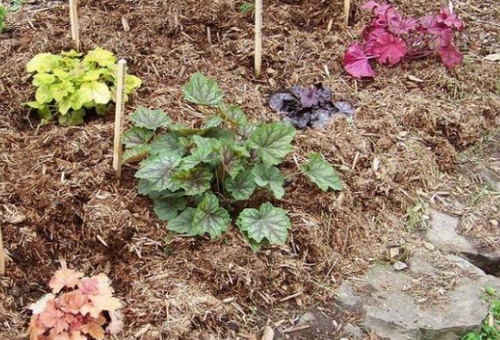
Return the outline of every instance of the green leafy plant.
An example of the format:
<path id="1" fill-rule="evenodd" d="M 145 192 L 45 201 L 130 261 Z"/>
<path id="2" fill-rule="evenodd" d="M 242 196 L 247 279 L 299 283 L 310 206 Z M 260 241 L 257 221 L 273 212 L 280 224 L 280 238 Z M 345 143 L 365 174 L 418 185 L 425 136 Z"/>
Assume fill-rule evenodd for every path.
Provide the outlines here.
<path id="1" fill-rule="evenodd" d="M 0 34 L 3 31 L 4 27 L 5 18 L 7 10 L 6 9 L 3 5 L 0 4 Z"/>
<path id="2" fill-rule="evenodd" d="M 26 66 L 28 73 L 33 73 L 33 85 L 37 87 L 35 97 L 36 101 L 25 103 L 30 107 L 38 110 L 43 125 L 57 117 L 60 124 L 71 125 L 82 124 L 84 116 L 88 111 L 93 110 L 100 115 L 104 115 L 107 110 L 107 105 L 116 98 L 117 59 L 111 52 L 100 48 L 96 48 L 84 55 L 75 51 L 63 52 L 59 55 L 48 53 L 42 53 L 35 56 Z M 138 77 L 131 75 L 125 75 L 125 100 L 128 100 L 128 95 L 141 85 L 142 81 Z"/>
<path id="3" fill-rule="evenodd" d="M 286 241 L 291 224 L 285 210 L 275 207 L 269 202 L 262 203 L 258 209 L 253 208 L 263 196 L 257 192 L 270 192 L 278 200 L 285 195 L 284 185 L 285 177 L 278 166 L 292 149 L 291 143 L 295 135 L 295 129 L 290 125 L 282 123 L 250 123 L 240 107 L 224 103 L 223 94 L 216 82 L 199 73 L 194 73 L 183 89 L 185 100 L 195 104 L 205 116 L 204 121 L 194 127 L 176 124 L 162 111 L 140 107 L 129 117 L 134 126 L 124 133 L 123 142 L 126 147 L 124 162 L 135 162 L 142 160 L 135 176 L 139 179 L 139 193 L 150 197 L 155 203 L 154 210 L 160 219 L 168 221 L 167 229 L 191 236 L 209 234 L 213 239 L 226 231 L 231 220 L 235 218 L 235 223 L 251 247 L 256 250 L 263 244 L 281 244 Z M 311 153 L 309 161 L 299 167 L 301 172 L 325 191 L 329 189 L 342 190 L 342 183 L 334 168 L 317 153 Z"/>
<path id="4" fill-rule="evenodd" d="M 490 296 L 495 298 L 492 303 L 490 310 L 487 316 L 483 321 L 479 330 L 480 331 L 471 332 L 462 337 L 462 340 L 500 340 L 500 305 L 499 294 L 494 288 L 490 287 L 486 287 L 485 290 L 486 294 Z"/>
<path id="5" fill-rule="evenodd" d="M 255 10 L 255 3 L 253 2 L 247 2 L 249 3 L 245 3 L 240 6 L 240 11 L 242 14 L 246 14 Z"/>

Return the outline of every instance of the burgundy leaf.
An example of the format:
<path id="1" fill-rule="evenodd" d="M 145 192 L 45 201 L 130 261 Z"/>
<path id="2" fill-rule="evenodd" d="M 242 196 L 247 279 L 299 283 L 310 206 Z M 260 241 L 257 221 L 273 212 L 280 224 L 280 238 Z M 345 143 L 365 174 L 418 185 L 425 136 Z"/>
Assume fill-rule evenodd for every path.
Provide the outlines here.
<path id="1" fill-rule="evenodd" d="M 438 52 L 443 63 L 446 67 L 451 68 L 452 68 L 458 65 L 462 62 L 463 58 L 462 54 L 460 52 L 456 47 L 456 46 L 452 44 L 448 44 L 450 45 L 440 47 L 438 51 Z"/>
<path id="2" fill-rule="evenodd" d="M 364 49 L 368 54 L 373 55 L 375 54 L 374 49 L 374 47 L 378 39 L 383 35 L 387 33 L 386 29 L 380 28 L 376 28 L 368 33 L 365 37 L 365 45 Z"/>
<path id="3" fill-rule="evenodd" d="M 453 44 L 454 35 L 454 31 L 451 29 L 444 29 L 446 30 L 442 30 L 439 35 L 439 45 L 444 47 Z"/>
<path id="4" fill-rule="evenodd" d="M 345 53 L 344 58 L 344 67 L 347 72 L 352 76 L 356 78 L 369 77 L 374 77 L 375 75 L 374 71 L 369 63 L 369 58 L 366 54 L 361 45 L 357 44 L 352 44 Z"/>
<path id="5" fill-rule="evenodd" d="M 400 38 L 393 35 L 389 33 L 385 33 L 378 37 L 373 48 L 374 51 L 377 56 L 378 60 L 382 65 L 388 62 L 393 65 L 399 63 L 407 53 L 407 49 L 405 41 Z"/>
<path id="6" fill-rule="evenodd" d="M 417 25 L 417 20 L 412 18 L 406 19 L 402 19 L 401 15 L 393 8 L 388 9 L 386 14 L 387 20 L 388 31 L 398 36 L 402 34 L 407 34 L 416 29 Z"/>
<path id="7" fill-rule="evenodd" d="M 434 16 L 426 16 L 420 19 L 420 29 L 425 33 L 438 34 L 442 31 L 444 27 L 443 26 L 445 25 L 442 25 L 437 22 L 437 18 Z"/>
<path id="8" fill-rule="evenodd" d="M 442 23 L 447 26 L 447 27 L 452 28 L 454 27 L 460 31 L 464 29 L 464 25 L 462 21 L 459 19 L 455 13 L 451 11 L 447 8 L 443 8 L 440 13 L 437 17 L 437 21 L 438 23 Z"/>

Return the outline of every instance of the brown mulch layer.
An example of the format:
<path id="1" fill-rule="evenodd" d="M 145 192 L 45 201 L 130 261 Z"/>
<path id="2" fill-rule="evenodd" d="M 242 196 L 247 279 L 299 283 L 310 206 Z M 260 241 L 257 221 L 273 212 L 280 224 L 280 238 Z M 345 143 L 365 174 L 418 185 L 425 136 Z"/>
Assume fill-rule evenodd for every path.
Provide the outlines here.
<path id="1" fill-rule="evenodd" d="M 314 306 L 329 306 L 339 283 L 364 271 L 389 244 L 398 244 L 408 236 L 405 223 L 407 211 L 416 205 L 414 193 L 420 191 L 432 196 L 441 172 L 456 172 L 457 152 L 477 143 L 484 134 L 500 126 L 499 64 L 482 60 L 486 55 L 500 51 L 500 11 L 495 0 L 455 2 L 468 27 L 459 41 L 465 56 L 464 64 L 449 72 L 433 57 L 392 68 L 378 67 L 376 80 L 356 81 L 344 74 L 341 61 L 344 49 L 360 33 L 362 16 L 356 11 L 354 28 L 342 28 L 342 2 L 314 0 L 306 1 L 270 1 L 265 3 L 264 44 L 264 74 L 258 80 L 252 75 L 253 19 L 239 12 L 241 1 L 225 0 L 142 1 L 82 0 L 79 5 L 81 39 L 85 51 L 99 45 L 129 60 L 129 72 L 143 78 L 144 84 L 127 106 L 128 113 L 137 105 L 164 109 L 174 121 L 195 122 L 199 117 L 182 99 L 181 87 L 193 72 L 200 71 L 217 79 L 228 100 L 239 103 L 252 119 L 268 121 L 277 119 L 265 104 L 271 91 L 297 83 L 308 85 L 321 82 L 333 89 L 336 98 L 352 101 L 358 110 L 353 123 L 335 119 L 326 129 L 300 131 L 285 166 L 291 168 L 309 152 L 316 151 L 338 167 L 346 189 L 340 193 L 323 193 L 299 177 L 287 189 L 285 200 L 274 202 L 289 210 L 294 224 L 287 246 L 267 248 L 257 254 L 249 250 L 234 229 L 219 239 L 187 238 L 168 233 L 152 211 L 150 202 L 136 193 L 133 167 L 125 167 L 122 180 L 116 179 L 112 170 L 113 117 L 95 118 L 80 127 L 40 126 L 37 118 L 21 105 L 35 96 L 24 66 L 38 52 L 57 52 L 71 48 L 67 4 L 57 1 L 32 3 L 7 19 L 7 29 L 0 37 L 0 219 L 8 257 L 7 276 L 0 279 L 0 339 L 20 338 L 29 317 L 25 307 L 43 295 L 60 258 L 66 258 L 70 266 L 91 274 L 105 271 L 112 279 L 118 295 L 125 302 L 126 330 L 123 339 L 143 338 L 148 339 L 236 339 L 258 334 L 266 323 L 284 329 L 290 327 L 302 312 Z M 395 1 L 406 14 L 422 15 L 426 9 L 439 10 L 439 3 L 428 0 L 407 2 Z M 131 29 L 125 33 L 122 23 L 124 17 Z M 206 28 L 210 28 L 212 45 L 208 41 Z M 410 74 L 423 82 L 410 81 Z"/>

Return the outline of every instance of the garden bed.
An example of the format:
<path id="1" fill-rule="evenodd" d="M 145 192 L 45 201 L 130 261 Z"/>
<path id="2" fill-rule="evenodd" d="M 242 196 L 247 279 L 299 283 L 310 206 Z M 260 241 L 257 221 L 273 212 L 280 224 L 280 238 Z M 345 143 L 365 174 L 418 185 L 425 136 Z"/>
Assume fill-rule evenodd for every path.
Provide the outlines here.
<path id="1" fill-rule="evenodd" d="M 322 83 L 333 90 L 335 100 L 347 100 L 356 106 L 355 120 L 335 119 L 325 128 L 297 131 L 293 154 L 286 159 L 283 169 L 291 169 L 310 152 L 319 152 L 338 169 L 345 187 L 343 191 L 324 193 L 301 177 L 287 186 L 285 198 L 272 203 L 289 211 L 293 225 L 287 245 L 268 247 L 254 254 L 234 229 L 217 239 L 184 237 L 167 232 L 162 221 L 157 219 L 148 200 L 136 193 L 135 166 L 124 166 L 121 181 L 116 178 L 112 169 L 113 116 L 95 117 L 83 126 L 65 127 L 54 125 L 39 126 L 39 120 L 21 104 L 32 99 L 33 89 L 24 67 L 35 54 L 72 49 L 66 5 L 58 1 L 35 1 L 7 19 L 6 31 L 0 37 L 0 219 L 7 256 L 7 277 L 0 277 L 0 338 L 21 339 L 29 318 L 25 307 L 43 295 L 60 258 L 89 275 L 104 271 L 113 281 L 117 296 L 125 302 L 125 339 L 140 338 L 143 331 L 144 339 L 237 339 L 259 334 L 267 322 L 286 330 L 300 314 L 316 306 L 333 315 L 331 304 L 336 287 L 345 279 L 362 273 L 374 261 L 382 260 L 385 247 L 411 237 L 407 228 L 407 211 L 418 203 L 415 191 L 434 192 L 441 173 L 453 173 L 456 169 L 457 154 L 500 126 L 500 64 L 482 60 L 487 55 L 499 52 L 500 12 L 495 0 L 459 2 L 455 5 L 467 28 L 457 44 L 464 53 L 464 63 L 451 72 L 433 58 L 412 61 L 401 67 L 378 68 L 376 80 L 357 81 L 344 74 L 341 57 L 350 42 L 359 35 L 361 12 L 356 11 L 354 28 L 342 28 L 342 3 L 329 1 L 270 1 L 265 3 L 263 76 L 256 80 L 253 75 L 253 20 L 251 14 L 240 14 L 241 2 L 229 0 L 142 1 L 82 0 L 79 5 L 81 41 L 85 51 L 99 45 L 128 60 L 130 72 L 145 82 L 127 105 L 127 114 L 137 105 L 163 109 L 175 122 L 192 123 L 199 120 L 199 113 L 182 99 L 182 86 L 196 70 L 216 79 L 229 100 L 240 104 L 252 119 L 269 122 L 280 118 L 265 105 L 271 92 L 300 83 L 304 85 Z M 405 12 L 420 16 L 428 9 L 439 11 L 439 3 L 428 0 L 410 2 L 394 1 Z M 211 33 L 211 45 L 207 37 L 207 27 Z M 124 31 L 124 19 L 131 29 Z"/>

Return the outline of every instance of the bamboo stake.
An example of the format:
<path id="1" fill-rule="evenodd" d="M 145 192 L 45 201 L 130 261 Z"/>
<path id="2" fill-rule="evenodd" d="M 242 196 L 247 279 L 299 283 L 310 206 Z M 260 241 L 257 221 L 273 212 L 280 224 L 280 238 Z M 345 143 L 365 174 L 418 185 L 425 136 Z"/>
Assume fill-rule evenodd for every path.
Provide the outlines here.
<path id="1" fill-rule="evenodd" d="M 119 179 L 121 177 L 122 153 L 121 131 L 122 127 L 122 120 L 124 108 L 124 81 L 126 69 L 126 61 L 122 59 L 118 63 L 117 87 L 116 96 L 115 124 L 114 139 L 113 166 L 115 171 Z"/>
<path id="2" fill-rule="evenodd" d="M 255 49 L 254 72 L 256 77 L 259 77 L 261 72 L 262 58 L 262 0 L 255 0 Z"/>
<path id="3" fill-rule="evenodd" d="M 348 26 L 349 22 L 350 12 L 351 5 L 351 1 L 349 0 L 344 0 L 344 12 L 345 26 Z"/>
<path id="4" fill-rule="evenodd" d="M 3 241 L 1 227 L 0 225 L 0 275 L 5 275 L 5 257 L 3 245 Z"/>
<path id="5" fill-rule="evenodd" d="M 70 12 L 71 30 L 72 38 L 75 42 L 77 52 L 78 51 L 80 51 L 79 27 L 78 25 L 77 0 L 69 0 L 70 8 Z"/>

